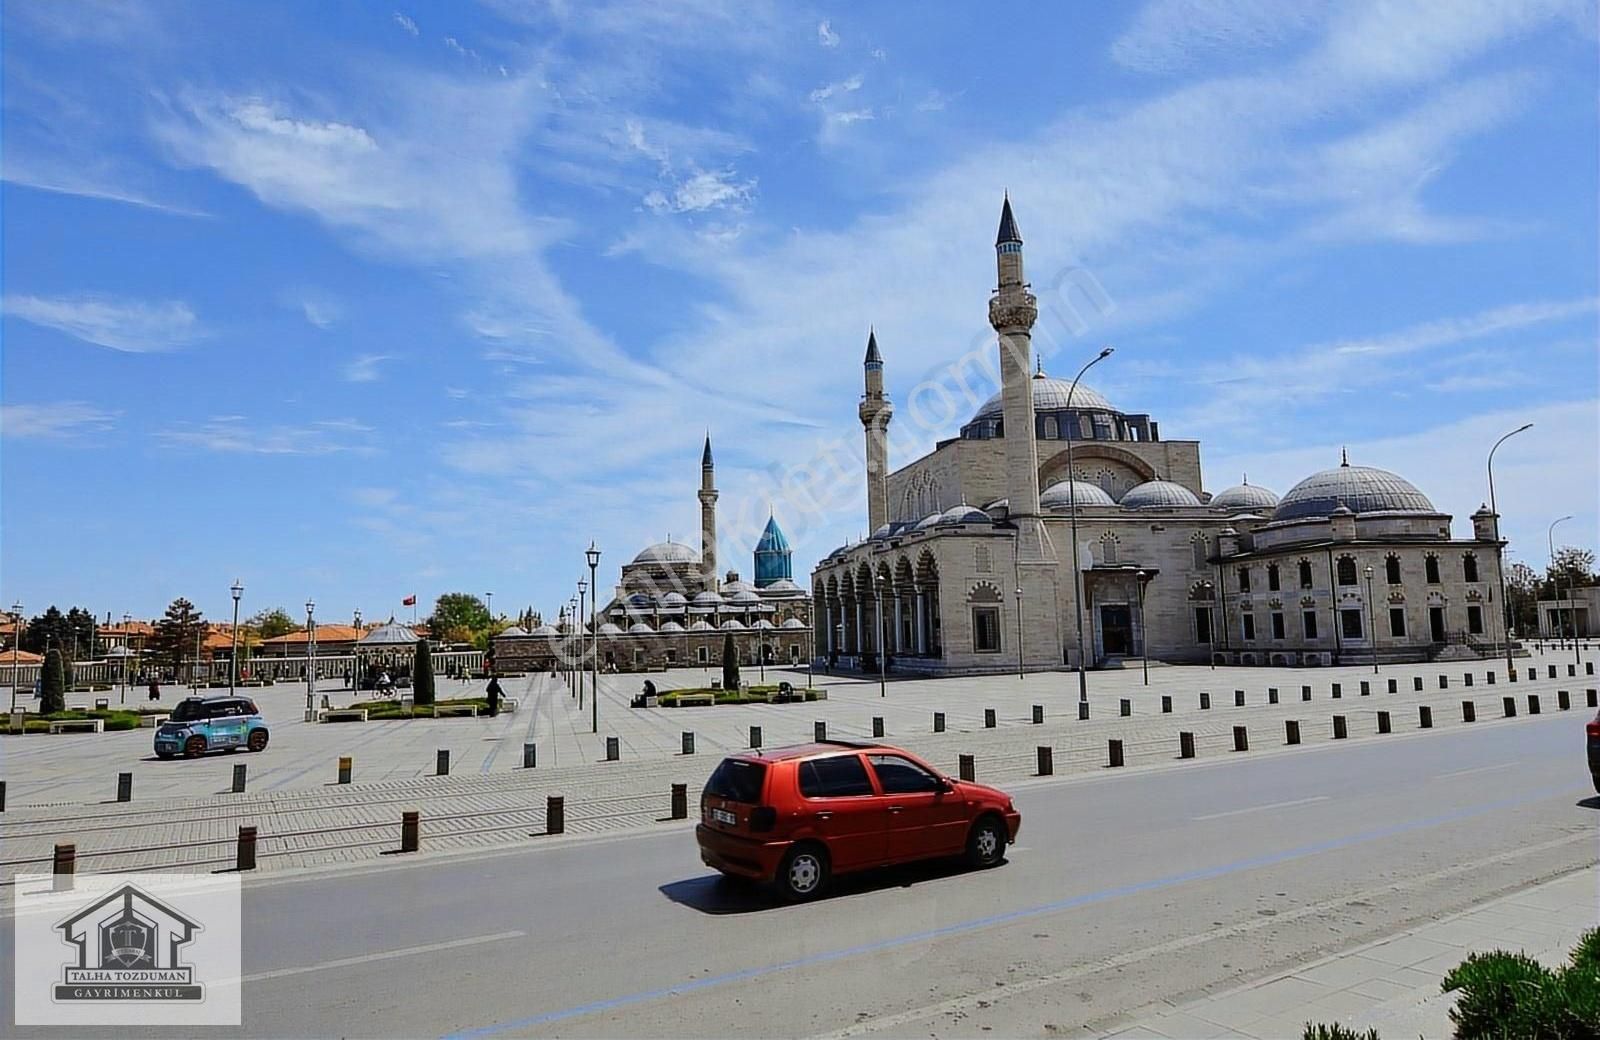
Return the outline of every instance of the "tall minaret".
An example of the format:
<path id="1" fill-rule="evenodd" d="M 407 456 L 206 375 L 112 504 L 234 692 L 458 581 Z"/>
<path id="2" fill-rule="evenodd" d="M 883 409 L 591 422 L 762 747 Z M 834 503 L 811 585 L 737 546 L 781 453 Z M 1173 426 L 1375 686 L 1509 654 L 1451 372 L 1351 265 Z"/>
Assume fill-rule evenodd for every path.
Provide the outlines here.
<path id="1" fill-rule="evenodd" d="M 883 386 L 883 361 L 872 329 L 869 336 L 864 363 L 865 391 L 857 411 L 864 428 L 869 532 L 889 522 L 887 484 L 887 430 L 893 414 L 892 404 L 885 396 Z"/>
<path id="2" fill-rule="evenodd" d="M 714 591 L 717 587 L 717 545 L 715 505 L 718 499 L 718 492 L 715 486 L 714 465 L 710 440 L 708 432 L 705 439 L 701 465 L 702 469 L 701 485 L 698 495 L 701 506 L 701 573 L 706 589 Z"/>
<path id="3" fill-rule="evenodd" d="M 1007 195 L 1004 200 L 996 242 L 998 288 L 990 303 L 990 323 L 998 334 L 1009 518 L 1019 526 L 1019 561 L 1053 560 L 1054 554 L 1039 514 L 1038 469 L 1032 384 L 1031 329 L 1037 318 L 1037 303 L 1025 280 L 1021 239 Z"/>

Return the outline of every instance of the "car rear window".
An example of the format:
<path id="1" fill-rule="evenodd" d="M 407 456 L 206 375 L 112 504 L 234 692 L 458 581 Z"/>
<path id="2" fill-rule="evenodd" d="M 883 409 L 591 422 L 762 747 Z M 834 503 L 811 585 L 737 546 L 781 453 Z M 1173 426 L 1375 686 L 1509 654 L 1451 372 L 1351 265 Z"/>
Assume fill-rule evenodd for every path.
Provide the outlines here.
<path id="1" fill-rule="evenodd" d="M 253 701 L 247 700 L 241 700 L 239 703 L 244 714 L 249 715 L 254 715 L 259 714 L 259 710 Z"/>
<path id="2" fill-rule="evenodd" d="M 193 721 L 209 717 L 209 711 L 204 706 L 203 702 L 196 700 L 184 700 L 175 705 L 169 720 L 176 722 Z"/>
<path id="3" fill-rule="evenodd" d="M 708 781 L 705 790 L 706 794 L 746 804 L 756 804 L 760 802 L 767 768 L 765 764 L 746 760 L 729 758 L 721 762 Z"/>
<path id="4" fill-rule="evenodd" d="M 808 798 L 822 798 L 870 795 L 873 790 L 865 768 L 858 755 L 840 755 L 804 761 L 800 764 L 799 771 L 801 795 Z"/>

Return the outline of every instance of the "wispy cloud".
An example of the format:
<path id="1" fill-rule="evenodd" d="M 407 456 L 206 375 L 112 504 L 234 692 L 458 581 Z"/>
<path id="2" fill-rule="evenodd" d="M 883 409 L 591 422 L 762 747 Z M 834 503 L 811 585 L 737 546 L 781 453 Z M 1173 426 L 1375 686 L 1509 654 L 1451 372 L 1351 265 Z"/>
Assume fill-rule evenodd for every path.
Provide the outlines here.
<path id="1" fill-rule="evenodd" d="M 6 315 L 59 331 L 91 343 L 124 352 L 141 353 L 174 350 L 200 339 L 206 332 L 189 306 L 181 301 L 149 302 L 104 296 L 86 295 L 63 297 L 45 297 L 19 294 L 5 296 L 3 305 Z"/>
<path id="2" fill-rule="evenodd" d="M 392 17 L 394 22 L 403 30 L 413 37 L 417 37 L 420 31 L 415 21 L 403 13 L 398 11 L 394 11 Z"/>
<path id="3" fill-rule="evenodd" d="M 40 191 L 132 205 L 176 216 L 203 218 L 211 216 L 208 212 L 158 198 L 126 183 L 129 178 L 119 176 L 99 162 L 68 165 L 31 155 L 14 147 L 7 154 L 3 167 L 3 178 L 6 182 Z"/>
<path id="4" fill-rule="evenodd" d="M 841 42 L 841 38 L 832 28 L 829 20 L 824 19 L 817 25 L 817 35 L 819 44 L 825 48 L 837 48 Z"/>
<path id="5" fill-rule="evenodd" d="M 0 436 L 7 438 L 67 438 L 75 435 L 100 433 L 112 428 L 121 412 L 101 408 L 82 401 L 62 401 L 46 404 L 0 404 Z"/>
<path id="6" fill-rule="evenodd" d="M 643 200 L 646 206 L 656 212 L 701 212 L 715 208 L 744 208 L 750 201 L 756 186 L 754 179 L 736 183 L 732 169 L 720 171 L 702 171 L 691 176 L 676 187 L 669 195 L 659 190 L 648 193 Z"/>
<path id="7" fill-rule="evenodd" d="M 362 354 L 345 366 L 343 376 L 346 381 L 358 383 L 373 382 L 381 378 L 380 366 L 382 362 L 394 359 L 392 355 L 374 354 Z"/>
<path id="8" fill-rule="evenodd" d="M 189 448 L 225 454 L 300 456 L 320 456 L 340 454 L 372 454 L 377 451 L 370 437 L 371 427 L 343 419 L 315 421 L 302 426 L 282 425 L 251 426 L 243 416 L 215 416 L 203 422 L 181 422 L 156 432 L 155 436 L 158 441 L 173 447 Z"/>
<path id="9" fill-rule="evenodd" d="M 827 84 L 811 91 L 808 98 L 813 102 L 819 102 L 829 99 L 835 95 L 856 91 L 860 89 L 864 82 L 862 74 L 856 74 L 842 81 Z"/>

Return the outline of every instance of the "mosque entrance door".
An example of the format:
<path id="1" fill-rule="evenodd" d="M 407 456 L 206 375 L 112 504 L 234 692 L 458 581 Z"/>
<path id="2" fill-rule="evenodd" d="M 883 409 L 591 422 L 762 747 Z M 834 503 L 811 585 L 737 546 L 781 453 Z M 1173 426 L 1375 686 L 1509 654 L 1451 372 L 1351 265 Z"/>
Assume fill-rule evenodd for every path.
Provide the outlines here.
<path id="1" fill-rule="evenodd" d="M 1126 605 L 1102 605 L 1100 609 L 1102 643 L 1104 655 L 1110 657 L 1127 656 L 1132 653 L 1132 629 L 1130 608 Z"/>

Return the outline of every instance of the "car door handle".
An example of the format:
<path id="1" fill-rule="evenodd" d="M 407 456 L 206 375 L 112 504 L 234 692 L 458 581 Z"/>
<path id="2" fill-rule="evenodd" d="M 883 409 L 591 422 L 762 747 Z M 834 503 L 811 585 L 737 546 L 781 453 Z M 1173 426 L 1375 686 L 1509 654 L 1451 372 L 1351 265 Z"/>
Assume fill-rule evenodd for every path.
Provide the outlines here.
<path id="1" fill-rule="evenodd" d="M 904 810 L 904 806 L 896 805 L 887 806 L 887 811 L 894 813 L 902 812 Z"/>
<path id="2" fill-rule="evenodd" d="M 815 819 L 824 820 L 833 818 L 834 813 L 830 811 L 819 811 L 814 814 Z"/>

